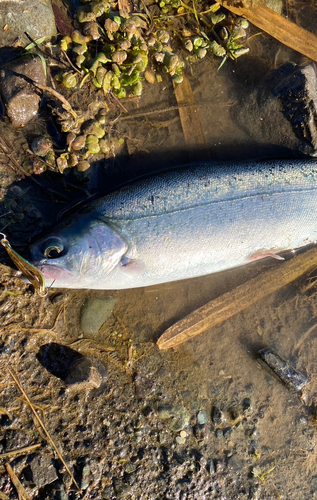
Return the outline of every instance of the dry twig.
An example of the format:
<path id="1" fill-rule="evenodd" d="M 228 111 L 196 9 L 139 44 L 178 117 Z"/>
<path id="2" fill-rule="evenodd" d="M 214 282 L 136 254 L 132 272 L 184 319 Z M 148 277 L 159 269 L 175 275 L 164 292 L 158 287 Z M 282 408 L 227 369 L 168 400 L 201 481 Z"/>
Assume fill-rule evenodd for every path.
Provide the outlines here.
<path id="1" fill-rule="evenodd" d="M 39 442 L 38 444 L 32 445 L 14 450 L 12 450 L 6 453 L 0 454 L 0 459 L 4 458 L 20 456 L 20 455 L 24 455 L 30 453 L 39 448 L 42 446 Z"/>
<path id="2" fill-rule="evenodd" d="M 5 465 L 8 473 L 12 482 L 16 489 L 18 494 L 19 500 L 32 500 L 32 499 L 28 494 L 15 473 L 9 463 L 6 463 Z"/>
<path id="3" fill-rule="evenodd" d="M 72 473 L 66 463 L 58 448 L 35 409 L 33 405 L 28 396 L 24 390 L 16 374 L 15 374 L 8 368 L 9 373 L 12 378 L 19 389 L 34 415 L 37 421 L 42 429 L 54 451 L 55 451 L 59 459 L 63 464 L 73 483 L 79 491 L 80 490 L 79 486 L 76 481 Z"/>

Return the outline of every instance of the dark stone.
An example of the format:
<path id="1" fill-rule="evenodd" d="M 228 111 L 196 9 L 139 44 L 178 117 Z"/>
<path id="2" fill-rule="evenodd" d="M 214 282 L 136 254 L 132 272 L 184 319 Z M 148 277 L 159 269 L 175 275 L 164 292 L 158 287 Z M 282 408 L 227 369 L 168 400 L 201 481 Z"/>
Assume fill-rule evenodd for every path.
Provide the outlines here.
<path id="1" fill-rule="evenodd" d="M 14 339 L 11 339 L 9 344 L 1 343 L 0 346 L 0 354 L 10 354 L 12 351 L 15 345 L 15 343 Z"/>
<path id="2" fill-rule="evenodd" d="M 296 370 L 292 367 L 288 361 L 283 358 L 278 354 L 269 348 L 264 348 L 259 351 L 258 354 L 260 358 L 273 372 L 287 388 L 292 390 L 299 391 L 305 386 L 308 381 L 308 379 L 306 375 Z"/>
<path id="3" fill-rule="evenodd" d="M 8 63 L 1 68 L 0 77 L 1 92 L 5 103 L 8 116 L 14 126 L 17 127 L 23 126 L 31 120 L 37 113 L 42 94 L 42 92 L 34 86 L 32 82 L 35 82 L 45 86 L 46 78 L 42 62 L 40 58 L 32 55 L 25 56 Z"/>
<path id="4" fill-rule="evenodd" d="M 206 428 L 205 424 L 198 424 L 194 426 L 193 431 L 195 438 L 199 441 L 205 440 L 204 439 L 206 435 Z"/>
<path id="5" fill-rule="evenodd" d="M 223 419 L 223 415 L 222 411 L 218 408 L 217 407 L 213 407 L 211 413 L 211 418 L 214 425 L 217 426 L 221 424 Z"/>
<path id="6" fill-rule="evenodd" d="M 257 441 L 256 440 L 252 440 L 250 443 L 248 452 L 250 456 L 254 455 L 259 448 L 259 445 Z"/>
<path id="7" fill-rule="evenodd" d="M 239 125 L 257 144 L 275 146 L 275 156 L 287 156 L 287 151 L 297 151 L 298 153 L 315 156 L 317 152 L 317 75 L 312 63 L 302 67 L 292 63 L 288 63 L 270 72 L 265 80 L 247 98 L 244 105 L 232 109 L 232 114 Z"/>
<path id="8" fill-rule="evenodd" d="M 100 387 L 107 377 L 107 371 L 105 366 L 98 358 L 93 358 L 83 357 L 74 362 L 71 367 L 64 382 L 68 385 L 77 386 L 78 389 L 85 389 L 87 390 L 96 389 Z"/>
<path id="9" fill-rule="evenodd" d="M 249 398 L 245 398 L 242 403 L 243 412 L 246 413 L 251 412 L 253 408 L 251 399 Z"/>
<path id="10" fill-rule="evenodd" d="M 40 498 L 42 499 L 40 500 L 68 500 L 69 498 L 68 494 L 66 493 L 65 488 L 62 482 L 60 481 L 55 481 L 54 483 L 50 485 L 45 488 L 45 493 L 41 494 Z"/>
<path id="11" fill-rule="evenodd" d="M 51 458 L 45 455 L 41 456 L 42 455 L 35 455 L 31 460 L 28 465 L 30 473 L 30 480 L 39 488 L 40 488 L 48 484 L 50 484 L 58 478 L 56 471 Z"/>
<path id="12" fill-rule="evenodd" d="M 153 381 L 143 375 L 137 374 L 134 379 L 135 390 L 135 394 L 138 399 L 143 399 L 147 396 L 153 391 L 154 387 Z"/>
<path id="13" fill-rule="evenodd" d="M 232 434 L 232 427 L 228 427 L 224 429 L 223 432 L 224 437 L 228 439 Z"/>

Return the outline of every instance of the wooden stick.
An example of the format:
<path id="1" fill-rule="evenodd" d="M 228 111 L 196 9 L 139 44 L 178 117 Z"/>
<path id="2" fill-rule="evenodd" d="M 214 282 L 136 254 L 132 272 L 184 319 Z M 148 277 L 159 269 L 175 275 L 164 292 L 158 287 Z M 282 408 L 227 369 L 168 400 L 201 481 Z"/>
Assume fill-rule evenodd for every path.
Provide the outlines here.
<path id="1" fill-rule="evenodd" d="M 244 17 L 253 24 L 278 40 L 285 45 L 315 61 L 317 61 L 317 37 L 310 32 L 300 27 L 263 5 L 260 5 L 254 8 L 237 7 L 229 4 L 228 0 L 218 0 L 222 6 L 236 15 Z"/>
<path id="2" fill-rule="evenodd" d="M 183 82 L 179 84 L 174 83 L 175 95 L 179 107 L 178 109 L 185 141 L 186 145 L 192 145 L 197 146 L 206 145 L 206 142 L 203 128 L 200 119 L 198 107 L 195 106 L 195 98 L 188 78 L 184 73 L 183 78 Z M 181 106 L 185 103 L 188 103 L 192 106 Z"/>
<path id="3" fill-rule="evenodd" d="M 310 270 L 317 267 L 317 248 L 315 247 L 302 254 L 297 255 L 276 267 L 263 273 L 259 276 L 251 279 L 234 289 L 209 302 L 188 315 L 184 318 L 168 328 L 158 340 L 157 344 L 160 349 L 166 349 L 177 346 L 190 339 L 221 323 L 244 310 L 270 294 L 277 291 L 293 281 Z"/>

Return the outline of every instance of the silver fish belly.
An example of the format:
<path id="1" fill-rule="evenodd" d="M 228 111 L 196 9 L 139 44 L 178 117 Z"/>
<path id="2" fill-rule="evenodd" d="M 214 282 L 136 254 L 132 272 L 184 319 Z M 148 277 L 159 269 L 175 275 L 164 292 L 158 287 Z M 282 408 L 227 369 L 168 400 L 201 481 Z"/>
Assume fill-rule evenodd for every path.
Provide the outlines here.
<path id="1" fill-rule="evenodd" d="M 138 180 L 113 192 L 91 205 L 89 213 L 82 216 L 68 226 L 43 240 L 31 248 L 32 263 L 36 264 L 47 279 L 48 284 L 55 278 L 54 287 L 105 289 L 119 289 L 146 286 L 209 274 L 246 264 L 255 259 L 304 246 L 317 240 L 317 162 L 313 160 L 296 161 L 273 161 L 230 164 L 203 163 L 180 168 Z"/>

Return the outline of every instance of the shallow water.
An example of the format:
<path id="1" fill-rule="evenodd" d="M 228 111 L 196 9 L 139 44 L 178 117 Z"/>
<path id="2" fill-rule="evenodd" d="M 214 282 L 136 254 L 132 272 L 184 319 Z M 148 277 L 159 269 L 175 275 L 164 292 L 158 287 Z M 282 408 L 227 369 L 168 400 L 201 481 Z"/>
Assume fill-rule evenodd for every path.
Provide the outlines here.
<path id="1" fill-rule="evenodd" d="M 315 353 L 317 348 L 316 291 L 312 278 L 305 276 L 253 305 L 244 311 L 174 350 L 159 351 L 155 343 L 165 329 L 197 308 L 269 268 L 281 264 L 267 260 L 244 268 L 185 281 L 129 291 L 57 291 L 44 298 L 37 297 L 3 266 L 0 306 L 2 342 L 0 363 L 2 396 L 0 406 L 8 411 L 1 416 L 0 442 L 3 452 L 40 442 L 42 455 L 53 456 L 7 374 L 8 367 L 15 370 L 33 402 L 43 407 L 45 423 L 74 469 L 75 479 L 83 481 L 83 463 L 90 466 L 84 498 L 185 499 L 309 499 L 317 495 L 315 407 L 317 380 Z M 168 80 L 154 87 L 147 86 L 141 100 L 127 103 L 130 115 L 121 114 L 116 125 L 116 134 L 125 138 L 128 156 L 115 158 L 106 169 L 99 167 L 86 185 L 79 187 L 80 199 L 83 189 L 94 192 L 101 178 L 107 188 L 148 172 L 198 159 L 237 160 L 271 157 L 297 157 L 296 139 L 277 134 L 268 117 L 260 117 L 251 97 L 271 69 L 289 61 L 301 63 L 304 58 L 265 35 L 250 38 L 250 54 L 234 63 L 230 61 L 217 73 L 217 62 L 206 60 L 193 66 L 190 81 L 196 106 L 190 106 L 201 122 L 203 135 L 186 143 L 173 88 Z M 17 184 L 13 174 L 1 165 L 3 207 L 23 215 L 25 223 L 17 219 L 7 231 L 14 244 L 23 247 L 28 236 L 33 236 L 55 219 L 67 203 L 57 203 L 54 210 L 47 194 L 26 180 Z M 85 386 L 67 388 L 63 380 L 46 370 L 49 365 L 36 357 L 40 348 L 52 342 L 69 346 L 82 354 L 101 360 L 108 369 L 107 390 L 93 392 Z M 310 378 L 302 398 L 290 391 L 258 362 L 257 353 L 263 346 L 272 348 Z M 61 482 L 69 483 L 68 475 L 57 466 L 59 479 L 39 491 L 24 471 L 34 457 L 29 453 L 11 462 L 33 498 L 63 498 Z M 317 33 L 316 7 L 309 2 L 289 3 L 284 6 L 290 19 Z M 0 490 L 16 498 L 6 478 L 0 480 Z M 222 411 L 222 421 L 217 423 L 213 417 L 214 407 Z M 127 471 L 126 464 L 136 464 L 136 470 Z M 64 187 L 51 179 L 55 190 Z M 22 191 L 12 191 L 12 185 L 22 186 Z M 16 134 L 6 125 L 12 141 Z M 66 181 L 66 192 L 72 189 L 70 180 Z M 83 498 L 72 491 L 69 498 Z M 162 409 L 166 410 L 170 418 L 165 420 Z M 251 400 L 249 409 L 245 408 L 247 400 Z"/>

